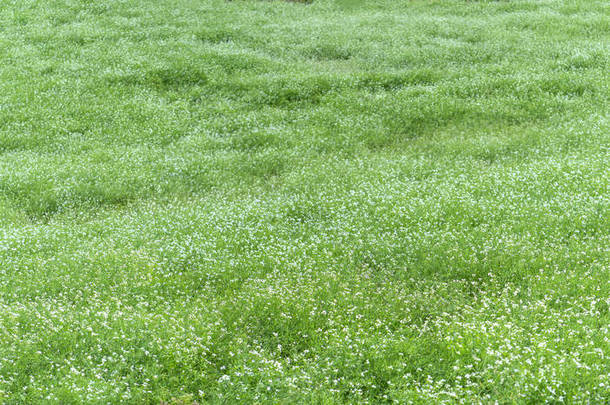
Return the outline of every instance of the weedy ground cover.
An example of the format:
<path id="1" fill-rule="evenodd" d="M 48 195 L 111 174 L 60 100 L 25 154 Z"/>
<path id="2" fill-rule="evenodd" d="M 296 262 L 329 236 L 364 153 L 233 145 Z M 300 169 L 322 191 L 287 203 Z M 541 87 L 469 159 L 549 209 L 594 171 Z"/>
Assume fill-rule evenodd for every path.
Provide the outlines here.
<path id="1" fill-rule="evenodd" d="M 178 400 L 205 403 L 544 403 L 603 403 L 610 400 L 610 189 L 609 56 L 610 8 L 606 1 L 369 1 L 347 7 L 329 0 L 304 4 L 277 1 L 155 0 L 23 0 L 0 2 L 0 401 L 8 403 L 157 403 Z"/>

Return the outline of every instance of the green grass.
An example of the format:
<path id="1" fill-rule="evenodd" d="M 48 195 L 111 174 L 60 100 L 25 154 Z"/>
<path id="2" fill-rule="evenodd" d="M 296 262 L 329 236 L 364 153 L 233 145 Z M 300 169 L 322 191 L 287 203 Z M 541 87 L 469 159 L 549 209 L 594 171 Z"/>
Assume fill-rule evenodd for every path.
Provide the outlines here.
<path id="1" fill-rule="evenodd" d="M 0 402 L 11 404 L 56 403 L 470 403 L 608 403 L 610 396 L 610 5 L 603 0 L 485 1 L 315 1 L 310 4 L 277 1 L 163 0 L 27 0 L 0 2 Z"/>

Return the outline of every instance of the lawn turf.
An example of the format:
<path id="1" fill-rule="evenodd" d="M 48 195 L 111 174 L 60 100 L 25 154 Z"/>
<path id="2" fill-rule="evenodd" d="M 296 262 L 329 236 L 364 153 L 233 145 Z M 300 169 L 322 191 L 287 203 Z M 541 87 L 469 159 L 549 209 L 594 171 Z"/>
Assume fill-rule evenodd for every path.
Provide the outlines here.
<path id="1" fill-rule="evenodd" d="M 22 0 L 0 2 L 0 402 L 12 404 L 59 403 L 410 403 L 607 403 L 610 398 L 610 7 L 606 1 L 344 1 L 316 0 L 310 4 L 277 1 L 163 0 Z"/>

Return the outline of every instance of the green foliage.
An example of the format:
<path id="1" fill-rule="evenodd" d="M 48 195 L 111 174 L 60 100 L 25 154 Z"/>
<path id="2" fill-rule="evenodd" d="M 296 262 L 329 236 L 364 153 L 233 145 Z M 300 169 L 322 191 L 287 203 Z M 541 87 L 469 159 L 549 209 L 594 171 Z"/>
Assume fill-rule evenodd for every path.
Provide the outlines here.
<path id="1" fill-rule="evenodd" d="M 608 6 L 603 1 L 376 1 L 320 0 L 306 5 L 285 1 L 144 1 L 27 0 L 0 4 L 0 403 L 59 403 L 210 404 L 224 403 L 606 403 L 610 397 L 609 337 L 610 313 L 610 199 Z"/>

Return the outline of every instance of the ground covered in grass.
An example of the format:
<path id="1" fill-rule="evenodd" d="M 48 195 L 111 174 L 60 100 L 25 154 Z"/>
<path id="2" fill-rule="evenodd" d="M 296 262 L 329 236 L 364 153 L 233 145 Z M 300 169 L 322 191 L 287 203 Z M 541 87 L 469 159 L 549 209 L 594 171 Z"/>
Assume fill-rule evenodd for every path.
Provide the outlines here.
<path id="1" fill-rule="evenodd" d="M 276 1 L 156 0 L 22 0 L 0 2 L 0 403 L 152 403 L 179 399 L 186 403 L 437 403 L 441 402 L 562 403 L 603 403 L 610 400 L 610 79 L 610 4 L 604 1 L 367 1 L 361 4 L 319 0 L 309 5 Z"/>

